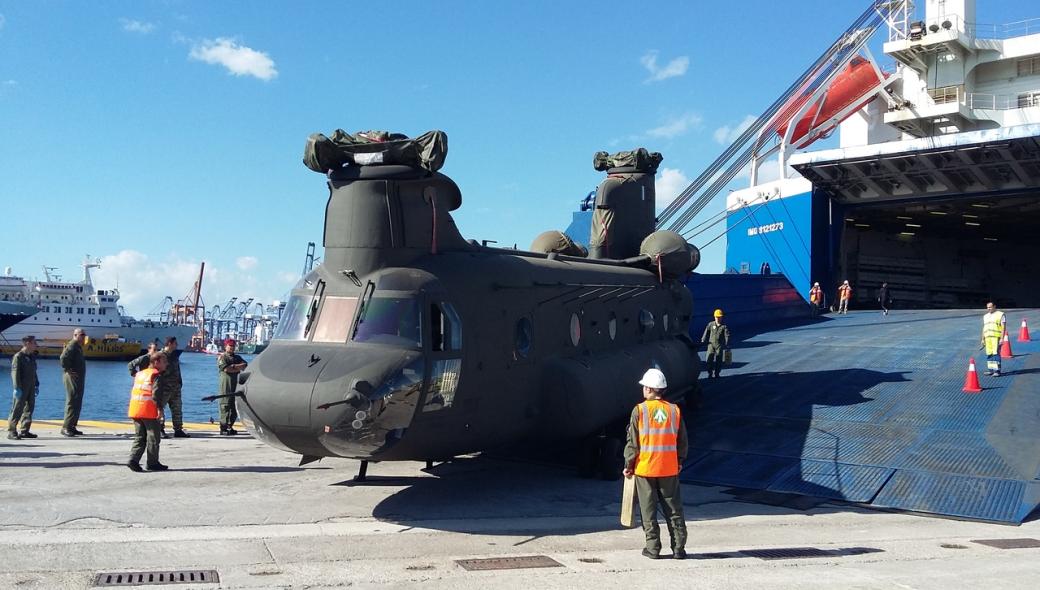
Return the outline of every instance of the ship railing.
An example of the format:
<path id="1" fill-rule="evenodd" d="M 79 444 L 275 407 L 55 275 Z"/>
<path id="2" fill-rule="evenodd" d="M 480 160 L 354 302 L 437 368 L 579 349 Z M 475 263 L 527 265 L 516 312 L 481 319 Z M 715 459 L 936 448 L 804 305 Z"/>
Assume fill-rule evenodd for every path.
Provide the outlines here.
<path id="1" fill-rule="evenodd" d="M 1001 24 L 992 24 L 974 23 L 969 25 L 966 32 L 972 37 L 979 39 L 1005 39 L 1035 34 L 1040 33 L 1040 17 Z"/>
<path id="2" fill-rule="evenodd" d="M 928 89 L 928 95 L 934 105 L 940 105 L 960 102 L 961 96 L 963 93 L 963 85 L 955 85 L 931 89 Z"/>
<path id="3" fill-rule="evenodd" d="M 1003 95 L 983 93 L 968 93 L 965 98 L 965 106 L 971 109 L 998 110 L 1010 110 L 1034 107 L 1040 107 L 1040 90 L 1012 95 Z"/>

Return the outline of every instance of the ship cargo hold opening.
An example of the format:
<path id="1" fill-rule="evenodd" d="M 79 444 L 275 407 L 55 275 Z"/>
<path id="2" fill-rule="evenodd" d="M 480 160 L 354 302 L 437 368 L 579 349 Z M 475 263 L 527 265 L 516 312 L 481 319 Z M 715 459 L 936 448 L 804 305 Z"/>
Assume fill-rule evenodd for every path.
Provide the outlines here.
<path id="1" fill-rule="evenodd" d="M 845 210 L 843 233 L 836 262 L 835 275 L 849 279 L 863 296 L 854 299 L 862 303 L 873 303 L 880 285 L 887 281 L 892 299 L 902 308 L 981 308 L 990 300 L 1002 307 L 1040 307 L 1040 232 L 1040 194 L 1032 192 L 985 199 L 965 198 L 934 201 L 869 205 Z"/>
<path id="2" fill-rule="evenodd" d="M 958 134 L 808 154 L 795 158 L 792 166 L 813 183 L 812 197 L 815 207 L 825 207 L 829 236 L 823 275 L 834 281 L 849 280 L 854 287 L 853 301 L 861 307 L 876 306 L 877 289 L 887 281 L 891 298 L 901 308 L 981 308 L 990 300 L 1002 307 L 1040 307 L 1040 236 L 1035 229 L 1040 226 L 1040 125 L 1024 125 L 1008 128 L 967 132 Z"/>

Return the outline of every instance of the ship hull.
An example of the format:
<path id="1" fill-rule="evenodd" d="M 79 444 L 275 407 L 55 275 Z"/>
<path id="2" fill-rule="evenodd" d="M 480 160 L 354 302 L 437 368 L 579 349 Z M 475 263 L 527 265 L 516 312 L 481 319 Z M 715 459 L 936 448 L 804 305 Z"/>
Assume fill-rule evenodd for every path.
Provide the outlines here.
<path id="1" fill-rule="evenodd" d="M 91 337 L 97 338 L 113 336 L 129 341 L 141 342 L 143 348 L 147 343 L 157 340 L 163 343 L 168 336 L 175 336 L 180 344 L 187 344 L 196 331 L 194 326 L 166 325 L 159 324 L 136 326 L 101 326 L 88 324 L 63 324 L 45 323 L 29 318 L 3 331 L 0 335 L 0 339 L 16 342 L 26 335 L 32 335 L 41 340 L 68 340 L 75 329 L 81 328 Z"/>

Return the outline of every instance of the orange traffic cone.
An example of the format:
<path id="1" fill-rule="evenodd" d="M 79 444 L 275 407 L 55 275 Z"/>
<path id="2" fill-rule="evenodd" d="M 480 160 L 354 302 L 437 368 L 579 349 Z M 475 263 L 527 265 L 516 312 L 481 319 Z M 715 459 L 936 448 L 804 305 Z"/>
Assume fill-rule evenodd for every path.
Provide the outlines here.
<path id="1" fill-rule="evenodd" d="M 1018 337 L 1018 342 L 1029 342 L 1030 338 L 1028 329 L 1026 319 L 1023 318 L 1020 329 Z"/>
<path id="2" fill-rule="evenodd" d="M 974 358 L 969 358 L 969 364 L 964 383 L 963 392 L 968 393 L 978 393 L 982 391 L 978 378 Z"/>
<path id="3" fill-rule="evenodd" d="M 1011 349 L 1010 342 L 1007 332 L 1005 328 L 1002 341 L 999 352 L 1001 358 L 1013 358 L 1013 354 Z"/>

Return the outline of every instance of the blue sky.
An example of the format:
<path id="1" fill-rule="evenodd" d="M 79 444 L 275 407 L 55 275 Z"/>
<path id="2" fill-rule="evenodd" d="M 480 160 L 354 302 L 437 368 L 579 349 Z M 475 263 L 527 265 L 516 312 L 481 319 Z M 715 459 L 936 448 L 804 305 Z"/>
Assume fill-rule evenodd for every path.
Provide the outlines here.
<path id="1" fill-rule="evenodd" d="M 593 152 L 644 146 L 665 155 L 658 191 L 676 193 L 719 154 L 727 131 L 763 109 L 863 11 L 866 2 L 829 0 L 717 2 L 418 2 L 41 2 L 0 1 L 0 217 L 4 231 L 1 264 L 24 276 L 39 276 L 45 263 L 72 277 L 85 254 L 104 259 L 95 281 L 102 288 L 119 284 L 127 310 L 142 316 L 168 295 L 179 298 L 189 291 L 201 261 L 208 264 L 203 296 L 208 304 L 223 304 L 231 295 L 267 301 L 283 296 L 301 271 L 307 241 L 321 242 L 326 191 L 323 178 L 301 164 L 304 141 L 310 133 L 383 128 L 415 136 L 433 128 L 448 132 L 449 153 L 444 170 L 463 190 L 463 207 L 454 215 L 465 237 L 525 248 L 541 230 L 566 228 L 576 204 L 601 178 L 591 167 Z M 979 22 L 1007 22 L 1040 15 L 1024 2 L 994 0 L 979 7 Z M 704 272 L 722 271 L 722 240 L 705 253 Z"/>

